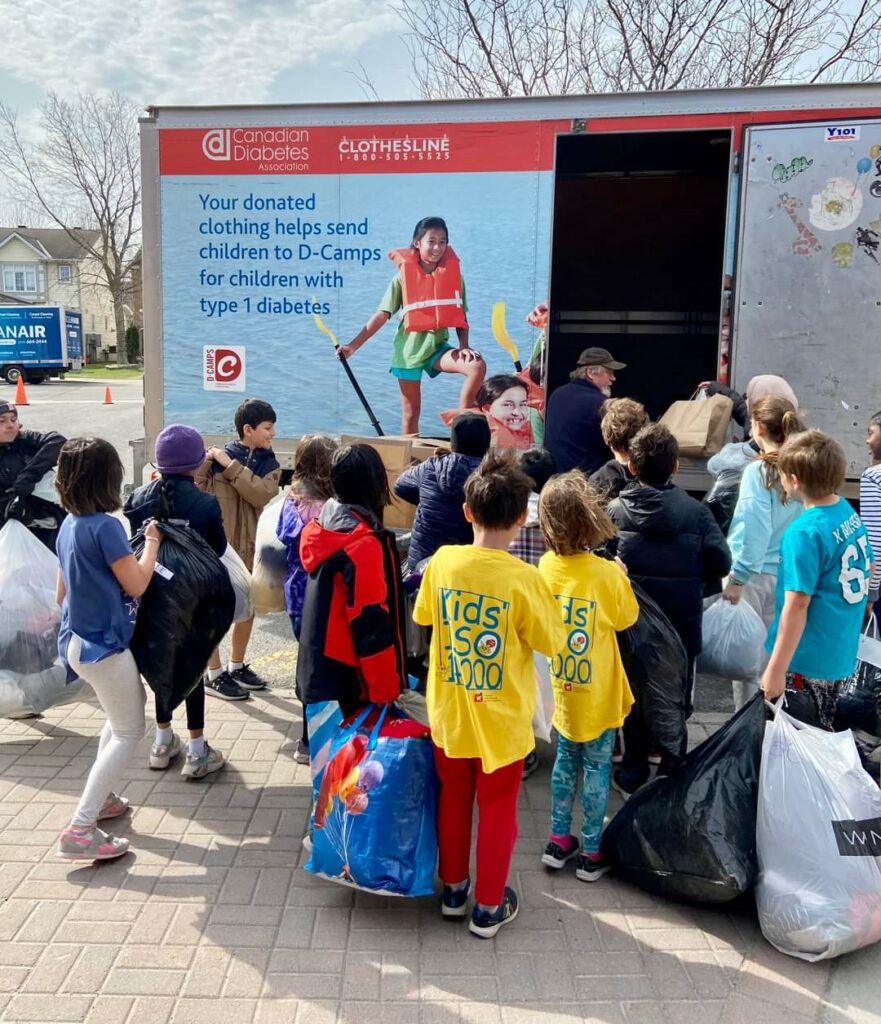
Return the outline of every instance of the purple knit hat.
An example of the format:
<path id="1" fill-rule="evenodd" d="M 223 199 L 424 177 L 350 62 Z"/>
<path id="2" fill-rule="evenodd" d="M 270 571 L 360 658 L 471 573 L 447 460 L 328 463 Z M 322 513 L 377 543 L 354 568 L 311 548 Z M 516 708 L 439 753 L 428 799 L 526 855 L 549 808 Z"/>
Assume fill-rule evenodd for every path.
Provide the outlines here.
<path id="1" fill-rule="evenodd" d="M 206 455 L 204 440 L 198 431 L 186 425 L 172 424 L 163 429 L 157 437 L 155 445 L 155 465 L 160 474 L 181 474 L 190 472 L 196 469 L 205 461 Z"/>

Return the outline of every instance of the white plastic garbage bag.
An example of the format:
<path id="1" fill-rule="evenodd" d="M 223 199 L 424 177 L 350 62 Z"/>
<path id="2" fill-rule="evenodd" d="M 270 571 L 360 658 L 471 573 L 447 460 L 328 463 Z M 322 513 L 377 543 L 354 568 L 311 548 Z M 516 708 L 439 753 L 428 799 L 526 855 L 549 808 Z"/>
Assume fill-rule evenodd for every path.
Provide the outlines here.
<path id="1" fill-rule="evenodd" d="M 697 667 L 699 672 L 729 679 L 747 680 L 757 676 L 762 666 L 767 630 L 761 618 L 751 605 L 743 600 L 734 604 L 719 597 L 704 612 L 702 623 L 703 641 Z"/>
<path id="2" fill-rule="evenodd" d="M 797 721 L 782 710 L 765 726 L 757 819 L 757 849 L 760 873 L 755 893 L 760 925 L 765 938 L 781 952 L 809 961 L 831 958 L 881 940 L 881 791 L 862 768 L 851 732 L 829 733 Z"/>
<path id="3" fill-rule="evenodd" d="M 67 684 L 67 668 L 59 657 L 48 669 L 23 675 L 8 671 L 0 670 L 0 718 L 43 712 L 49 708 L 81 699 L 84 683 L 80 678 Z"/>
<path id="4" fill-rule="evenodd" d="M 257 614 L 279 613 L 285 610 L 283 587 L 288 568 L 286 547 L 277 538 L 277 526 L 284 495 L 280 494 L 262 510 L 257 524 L 254 563 L 252 575 L 252 600 Z"/>
<path id="5" fill-rule="evenodd" d="M 243 561 L 232 546 L 228 544 L 220 560 L 227 571 L 234 590 L 236 601 L 233 622 L 245 621 L 253 617 L 255 612 L 251 594 L 253 584 L 252 577 Z"/>
<path id="6" fill-rule="evenodd" d="M 32 492 L 33 496 L 57 505 L 59 504 L 59 496 L 55 486 L 56 472 L 54 467 L 45 473 L 43 477 L 36 483 Z"/>
<path id="7" fill-rule="evenodd" d="M 549 661 L 547 657 L 534 652 L 534 661 L 536 681 L 536 703 L 532 723 L 532 727 L 535 737 L 549 743 L 551 739 L 551 730 L 554 711 L 554 694 L 550 671 Z"/>

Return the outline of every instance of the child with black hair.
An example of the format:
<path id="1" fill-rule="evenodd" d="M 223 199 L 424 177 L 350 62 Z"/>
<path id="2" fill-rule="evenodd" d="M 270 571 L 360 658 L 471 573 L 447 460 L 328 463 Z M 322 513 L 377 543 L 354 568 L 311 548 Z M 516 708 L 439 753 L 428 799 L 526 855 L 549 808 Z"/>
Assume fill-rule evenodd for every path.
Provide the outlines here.
<path id="1" fill-rule="evenodd" d="M 154 462 L 161 478 L 138 488 L 128 498 L 123 509 L 134 533 L 151 519 L 182 519 L 207 542 L 220 558 L 224 553 L 227 545 L 219 503 L 214 496 L 200 491 L 195 484 L 194 476 L 205 460 L 206 452 L 202 434 L 189 426 L 172 424 L 163 429 L 156 438 Z M 185 699 L 186 716 L 189 739 L 181 775 L 186 778 L 199 779 L 220 770 L 225 762 L 223 754 L 208 744 L 204 735 L 205 713 L 205 683 L 201 681 Z M 148 764 L 152 770 L 166 770 L 183 749 L 180 738 L 172 729 L 172 709 L 165 706 L 157 694 L 155 699 L 156 729 Z"/>
<path id="2" fill-rule="evenodd" d="M 390 373 L 399 381 L 402 409 L 401 434 L 418 434 L 421 408 L 421 379 L 424 372 L 430 379 L 442 373 L 456 373 L 464 376 L 459 405 L 464 410 L 474 405 L 478 389 L 485 375 L 485 365 L 479 353 L 469 347 L 469 332 L 465 286 L 458 257 L 450 246 L 447 225 L 441 217 L 425 217 L 416 224 L 409 247 L 388 253 L 398 270 L 388 287 L 377 311 L 348 344 L 340 346 L 338 355 L 348 360 L 399 311 L 401 317 L 394 341 L 394 351 Z M 449 344 L 449 329 L 456 329 L 458 349 Z"/>
<path id="3" fill-rule="evenodd" d="M 532 482 L 532 492 L 529 497 L 526 521 L 509 547 L 509 552 L 516 557 L 530 564 L 537 566 L 540 559 L 548 549 L 539 524 L 539 497 L 546 483 L 556 472 L 556 463 L 552 454 L 543 448 L 531 448 L 518 453 L 517 458 L 518 467 Z"/>
<path id="4" fill-rule="evenodd" d="M 511 557 L 507 549 L 525 519 L 532 482 L 517 466 L 512 457 L 490 451 L 465 485 L 465 514 L 474 529 L 473 546 L 443 546 L 429 562 L 413 614 L 417 624 L 433 627 L 427 695 L 428 711 L 440 784 L 438 813 L 439 871 L 443 886 L 441 914 L 449 918 L 464 918 L 471 885 L 469 877 L 473 807 L 476 797 L 478 809 L 476 900 L 469 925 L 471 933 L 489 939 L 518 915 L 518 896 L 506 883 L 517 833 L 517 803 L 524 758 L 533 747 L 532 718 L 536 696 L 533 650 L 551 657 L 561 649 L 567 636 L 556 604 L 536 568 Z"/>
<path id="5" fill-rule="evenodd" d="M 97 755 L 70 825 L 61 832 L 57 853 L 63 859 L 90 861 L 118 858 L 129 850 L 129 841 L 104 832 L 97 823 L 126 814 L 130 802 L 112 791 L 121 781 L 144 730 L 145 689 L 129 646 L 133 634 L 139 599 L 151 581 L 162 533 L 154 522 L 146 524 L 144 551 L 137 560 L 121 523 L 112 514 L 120 508 L 124 470 L 114 447 L 101 438 L 83 437 L 66 441 L 58 456 L 56 485 L 62 506 L 68 514 L 58 531 L 57 550 L 60 565 L 56 593 L 62 612 L 58 641 L 60 654 L 72 671 L 91 685 L 107 717 L 99 742 Z"/>
<path id="6" fill-rule="evenodd" d="M 238 437 L 221 448 L 208 448 L 206 461 L 196 474 L 196 480 L 201 489 L 215 496 L 219 502 L 227 539 L 249 570 L 253 567 L 257 522 L 261 511 L 278 493 L 281 469 L 271 446 L 275 433 L 276 413 L 268 402 L 257 399 L 246 399 L 237 407 L 234 419 Z M 246 700 L 250 691 L 266 689 L 266 684 L 244 661 L 253 625 L 253 618 L 235 623 L 232 628 L 230 658 L 226 670 L 222 665 L 218 650 L 210 659 L 205 682 L 206 692 L 225 700 Z"/>
<path id="7" fill-rule="evenodd" d="M 494 447 L 521 449 L 531 447 L 534 443 L 530 413 L 528 384 L 520 377 L 500 373 L 489 378 L 481 385 L 476 397 L 476 407 L 487 417 L 492 433 Z"/>
<path id="8" fill-rule="evenodd" d="M 704 586 L 718 583 L 731 569 L 731 556 L 723 534 L 708 508 L 671 482 L 679 466 L 677 442 L 666 426 L 657 423 L 646 426 L 635 435 L 630 445 L 630 471 L 636 478 L 608 505 L 608 514 L 620 532 L 617 553 L 629 571 L 630 578 L 657 603 L 679 635 L 692 667 L 701 649 Z M 614 774 L 613 785 L 628 796 L 649 778 L 648 758 L 650 737 L 640 737 L 625 725 L 625 752 L 620 769 Z M 684 697 L 688 709 L 691 704 L 691 688 Z M 662 770 L 669 766 L 662 760 Z"/>
<path id="9" fill-rule="evenodd" d="M 395 701 L 407 685 L 404 606 L 395 536 L 382 527 L 383 510 L 391 501 L 385 466 L 378 452 L 366 443 L 342 446 L 333 453 L 330 476 L 333 497 L 326 501 L 320 514 L 302 529 L 299 558 L 309 576 L 305 590 L 296 677 L 297 693 L 304 705 L 337 701 L 345 717 L 367 702 L 388 703 Z"/>
<path id="10" fill-rule="evenodd" d="M 288 571 L 284 584 L 285 604 L 295 638 L 300 639 L 307 578 L 308 574 L 300 557 L 300 540 L 304 527 L 317 518 L 332 495 L 331 473 L 333 456 L 339 444 L 329 436 L 316 434 L 302 436 L 294 452 L 294 468 L 290 488 L 282 506 L 277 527 L 277 536 L 287 549 Z M 309 763 L 309 741 L 307 720 L 304 707 L 301 737 L 297 744 L 295 759 L 298 763 Z"/>
<path id="11" fill-rule="evenodd" d="M 485 416 L 466 412 L 456 417 L 451 426 L 451 453 L 435 455 L 403 472 L 395 483 L 394 490 L 398 497 L 417 506 L 407 558 L 408 567 L 413 570 L 423 560 L 430 557 L 444 544 L 471 544 L 474 533 L 463 511 L 465 481 L 479 465 L 490 446 L 490 429 Z"/>

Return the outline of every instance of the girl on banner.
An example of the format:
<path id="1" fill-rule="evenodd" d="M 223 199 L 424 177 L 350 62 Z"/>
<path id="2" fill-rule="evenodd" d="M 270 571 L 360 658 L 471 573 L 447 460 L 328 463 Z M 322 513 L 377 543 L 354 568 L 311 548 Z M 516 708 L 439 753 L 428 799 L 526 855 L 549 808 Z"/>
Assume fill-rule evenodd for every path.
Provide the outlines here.
<path id="1" fill-rule="evenodd" d="M 469 331 L 465 287 L 458 258 L 449 244 L 447 224 L 440 217 L 427 217 L 417 222 L 410 247 L 391 251 L 389 257 L 399 269 L 387 289 L 378 309 L 352 340 L 338 349 L 338 357 L 349 359 L 398 312 L 401 316 L 394 342 L 393 358 L 390 373 L 398 379 L 402 406 L 401 434 L 418 434 L 421 406 L 421 381 L 423 373 L 432 378 L 441 373 L 456 373 L 464 376 L 459 405 L 463 410 L 473 407 L 485 374 L 485 364 L 480 354 L 469 347 Z M 449 329 L 456 329 L 458 349 L 449 343 Z"/>

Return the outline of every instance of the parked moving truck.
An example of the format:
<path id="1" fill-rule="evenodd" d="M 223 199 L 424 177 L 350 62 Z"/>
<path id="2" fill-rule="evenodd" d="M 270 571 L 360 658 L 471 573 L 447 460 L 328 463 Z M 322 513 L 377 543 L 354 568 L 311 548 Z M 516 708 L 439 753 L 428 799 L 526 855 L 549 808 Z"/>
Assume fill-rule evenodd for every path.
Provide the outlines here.
<path id="1" fill-rule="evenodd" d="M 0 376 L 12 385 L 22 379 L 31 383 L 40 383 L 50 376 L 57 375 L 68 370 L 81 368 L 83 359 L 82 315 L 78 312 L 67 310 L 62 306 L 43 306 L 16 305 L 0 307 Z"/>
<path id="2" fill-rule="evenodd" d="M 755 373 L 779 373 L 791 382 L 811 423 L 833 433 L 845 446 L 852 478 L 865 464 L 864 423 L 881 403 L 881 85 L 828 85 L 493 100 L 222 108 L 151 108 L 142 122 L 146 427 L 148 448 L 165 422 L 190 422 L 214 441 L 231 436 L 233 409 L 246 394 L 263 397 L 278 411 L 277 449 L 286 462 L 295 438 L 307 431 L 370 434 L 370 425 L 320 325 L 349 342 L 377 308 L 397 271 L 388 254 L 409 246 L 415 222 L 428 215 L 444 217 L 460 265 L 472 346 L 484 354 L 488 376 L 512 373 L 512 357 L 492 332 L 493 310 L 500 302 L 525 366 L 537 337 L 524 317 L 540 301 L 551 306 L 544 366 L 548 391 L 566 381 L 582 348 L 601 345 L 624 363 L 614 394 L 638 397 L 655 417 L 706 379 L 725 379 L 741 391 Z M 388 324 L 349 361 L 385 432 L 397 434 L 400 412 L 397 381 L 389 373 L 394 327 Z M 421 433 L 442 433 L 441 413 L 455 408 L 460 383 L 452 374 L 422 381 Z"/>

